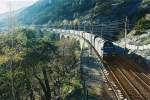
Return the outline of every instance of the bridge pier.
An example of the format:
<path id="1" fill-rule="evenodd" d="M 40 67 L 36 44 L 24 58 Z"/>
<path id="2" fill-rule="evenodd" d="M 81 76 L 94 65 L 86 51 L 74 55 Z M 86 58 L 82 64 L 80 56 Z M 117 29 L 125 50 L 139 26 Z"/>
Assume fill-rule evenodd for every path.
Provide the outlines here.
<path id="1" fill-rule="evenodd" d="M 95 40 L 94 42 L 95 35 L 90 35 L 90 41 L 93 46 L 95 46 Z M 93 51 L 94 53 L 93 48 L 92 46 L 88 47 L 90 48 L 90 55 L 93 55 Z"/>

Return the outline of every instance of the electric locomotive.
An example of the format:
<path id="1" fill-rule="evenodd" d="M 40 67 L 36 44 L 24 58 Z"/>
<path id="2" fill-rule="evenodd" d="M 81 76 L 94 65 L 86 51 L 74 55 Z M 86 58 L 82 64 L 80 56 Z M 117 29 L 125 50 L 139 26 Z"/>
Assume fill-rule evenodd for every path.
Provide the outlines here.
<path id="1" fill-rule="evenodd" d="M 110 60 L 116 56 L 116 54 L 115 45 L 110 41 L 105 41 L 103 45 L 102 52 L 103 50 L 103 59 L 106 60 Z"/>

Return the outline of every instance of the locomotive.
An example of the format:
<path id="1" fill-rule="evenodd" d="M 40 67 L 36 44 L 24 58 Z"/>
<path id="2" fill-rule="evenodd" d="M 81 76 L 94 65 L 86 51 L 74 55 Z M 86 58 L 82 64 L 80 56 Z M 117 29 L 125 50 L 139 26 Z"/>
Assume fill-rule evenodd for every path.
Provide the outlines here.
<path id="1" fill-rule="evenodd" d="M 116 50 L 116 46 L 110 41 L 105 41 L 103 45 L 102 52 L 103 50 L 103 59 L 106 60 L 110 60 L 116 56 L 117 54 Z"/>
<path id="2" fill-rule="evenodd" d="M 106 60 L 111 60 L 118 56 L 124 55 L 125 51 L 125 49 L 121 47 L 120 47 L 112 42 L 107 40 L 107 41 L 104 42 L 102 49 L 103 55 L 103 59 Z"/>

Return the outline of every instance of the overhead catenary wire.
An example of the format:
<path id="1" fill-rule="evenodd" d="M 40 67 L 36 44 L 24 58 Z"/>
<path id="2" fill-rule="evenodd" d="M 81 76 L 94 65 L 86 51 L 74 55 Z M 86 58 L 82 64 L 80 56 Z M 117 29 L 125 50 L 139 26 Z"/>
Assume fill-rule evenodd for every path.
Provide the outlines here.
<path id="1" fill-rule="evenodd" d="M 95 25 L 93 24 L 85 24 L 87 23 L 76 25 L 70 25 L 58 26 L 60 27 L 56 26 L 48 26 L 51 27 L 55 27 L 53 28 L 57 27 L 61 29 L 65 29 L 64 28 L 67 30 L 71 30 L 69 29 L 74 30 L 78 30 L 86 32 L 89 32 L 95 34 L 100 35 L 101 32 L 101 37 L 103 36 L 104 38 L 104 36 L 111 39 L 111 38 L 116 36 L 116 33 L 122 33 L 124 29 L 125 19 L 120 19 L 122 20 L 117 20 L 113 21 L 103 22 L 100 24 Z M 126 24 L 127 24 L 126 30 L 129 31 L 131 30 L 131 24 L 127 22 Z M 108 34 L 110 35 L 107 35 Z"/>

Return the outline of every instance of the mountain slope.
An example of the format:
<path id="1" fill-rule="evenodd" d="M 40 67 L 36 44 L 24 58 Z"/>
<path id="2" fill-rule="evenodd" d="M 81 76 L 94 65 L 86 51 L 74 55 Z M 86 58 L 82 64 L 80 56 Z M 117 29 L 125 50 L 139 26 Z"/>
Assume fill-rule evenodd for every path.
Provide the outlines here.
<path id="1" fill-rule="evenodd" d="M 144 16 L 145 16 L 146 13 L 150 13 L 149 9 L 150 7 L 150 0 L 40 0 L 35 4 L 26 9 L 19 14 L 19 18 L 22 23 L 27 24 L 36 24 L 59 23 L 64 21 L 65 20 L 72 21 L 76 19 L 77 19 L 81 22 L 79 23 L 84 23 L 84 21 L 89 22 L 92 20 L 93 23 L 101 23 L 106 21 L 113 20 L 122 19 L 126 17 L 124 16 L 128 16 L 132 22 L 132 23 L 136 23 L 138 19 L 139 19 Z"/>
<path id="2" fill-rule="evenodd" d="M 65 19 L 72 19 L 77 15 L 75 14 L 82 13 L 86 10 L 87 10 L 93 6 L 94 6 L 93 2 L 91 5 L 92 0 L 87 0 L 89 1 L 83 0 L 68 0 L 70 1 L 64 0 L 53 0 L 50 2 L 44 1 L 46 0 L 42 0 L 38 2 L 34 5 L 30 7 L 23 11 L 20 15 L 21 15 L 21 19 L 25 18 L 24 21 L 25 22 L 28 24 L 29 24 L 33 21 L 33 23 L 40 24 L 42 24 L 48 22 L 49 20 L 53 22 L 53 21 Z M 83 6 L 86 5 L 86 7 Z M 34 20 L 32 20 L 33 18 Z"/>

